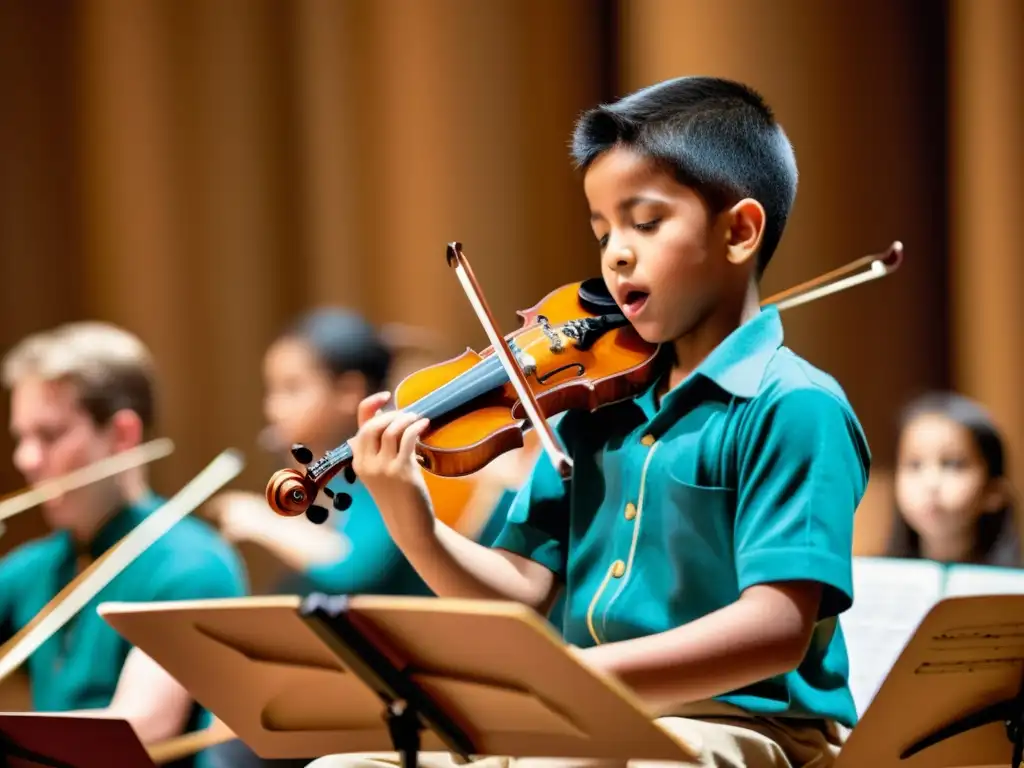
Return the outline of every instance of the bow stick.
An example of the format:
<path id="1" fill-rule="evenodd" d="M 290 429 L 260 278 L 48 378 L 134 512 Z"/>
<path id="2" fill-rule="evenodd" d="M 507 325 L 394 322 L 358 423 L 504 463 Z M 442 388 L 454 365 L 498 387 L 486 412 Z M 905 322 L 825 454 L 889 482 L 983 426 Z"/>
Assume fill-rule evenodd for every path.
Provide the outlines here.
<path id="1" fill-rule="evenodd" d="M 454 268 L 467 296 L 488 336 L 494 351 L 500 360 L 527 413 L 530 421 L 537 431 L 541 444 L 555 468 L 563 478 L 567 478 L 572 472 L 572 460 L 545 419 L 520 367 L 515 361 L 507 340 L 498 332 L 495 320 L 460 244 L 455 242 L 448 245 L 447 256 L 449 266 Z"/>
<path id="2" fill-rule="evenodd" d="M 130 469 L 150 463 L 173 453 L 175 446 L 170 438 L 159 438 L 105 458 L 56 478 L 44 481 L 0 499 L 0 522 L 69 492 Z"/>
<path id="3" fill-rule="evenodd" d="M 215 718 L 209 727 L 167 739 L 147 747 L 147 752 L 155 764 L 163 764 L 185 758 L 212 746 L 237 738 L 235 734 L 221 721 Z"/>
<path id="4" fill-rule="evenodd" d="M 762 308 L 773 303 L 780 311 L 811 302 L 815 300 L 885 276 L 896 270 L 903 261 L 903 247 L 901 242 L 895 240 L 886 252 L 863 257 L 834 270 L 773 295 L 761 303 Z"/>
<path id="5" fill-rule="evenodd" d="M 520 366 L 516 363 L 507 341 L 499 331 L 493 315 L 459 243 L 454 241 L 447 246 L 447 262 L 454 268 L 466 295 L 489 339 L 495 352 L 518 395 L 532 425 L 536 429 L 542 446 L 555 468 L 563 478 L 568 478 L 572 470 L 572 461 L 547 421 L 541 414 L 541 410 Z M 779 311 L 801 305 L 892 273 L 902 263 L 903 247 L 901 242 L 895 240 L 885 253 L 865 256 L 839 268 L 774 295 L 762 301 L 761 306 L 776 305 Z"/>
<path id="6" fill-rule="evenodd" d="M 52 599 L 30 623 L 0 648 L 0 682 L 16 670 L 22 663 L 103 589 L 111 581 L 174 525 L 203 503 L 220 488 L 239 474 L 245 462 L 237 451 L 228 450 L 223 452 L 172 498 L 150 515 L 85 569 Z"/>
<path id="7" fill-rule="evenodd" d="M 56 478 L 48 480 L 9 495 L 0 502 L 0 521 L 13 516 L 66 493 L 114 475 L 122 471 L 144 465 L 168 455 L 174 450 L 174 443 L 168 438 L 159 438 L 105 458 Z M 38 613 L 16 634 L 0 647 L 0 655 L 39 622 L 54 605 L 52 601 Z M 69 589 L 84 576 L 84 572 L 64 589 Z M 3 523 L 0 522 L 0 535 L 3 531 Z"/>

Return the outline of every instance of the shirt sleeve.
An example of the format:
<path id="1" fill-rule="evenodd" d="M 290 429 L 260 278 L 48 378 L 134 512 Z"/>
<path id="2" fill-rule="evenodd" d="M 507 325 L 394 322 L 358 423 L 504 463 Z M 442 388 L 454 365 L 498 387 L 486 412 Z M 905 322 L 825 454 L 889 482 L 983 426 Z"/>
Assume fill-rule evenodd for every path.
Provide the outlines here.
<path id="1" fill-rule="evenodd" d="M 493 542 L 492 547 L 505 550 L 539 563 L 553 572 L 561 579 L 565 579 L 569 537 L 570 483 L 562 479 L 545 453 L 541 452 L 538 456 L 530 475 L 512 501 L 505 523 Z M 553 428 L 569 454 L 573 454 L 573 425 L 578 414 L 567 413 L 554 424 Z"/>
<path id="2" fill-rule="evenodd" d="M 829 392 L 807 388 L 778 395 L 751 424 L 738 447 L 738 485 L 735 527 L 735 556 L 739 590 L 758 584 L 790 580 L 816 580 L 826 586 L 819 618 L 834 617 L 852 605 L 852 550 L 854 513 L 865 492 L 871 459 L 864 434 L 850 407 Z"/>

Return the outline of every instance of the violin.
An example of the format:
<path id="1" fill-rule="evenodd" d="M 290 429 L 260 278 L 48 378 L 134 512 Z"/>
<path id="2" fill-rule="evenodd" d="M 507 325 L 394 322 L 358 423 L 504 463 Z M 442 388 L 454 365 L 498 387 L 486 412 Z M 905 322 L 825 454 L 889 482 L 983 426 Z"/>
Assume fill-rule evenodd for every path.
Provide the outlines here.
<path id="1" fill-rule="evenodd" d="M 491 312 L 458 242 L 447 245 L 447 263 L 454 268 L 491 344 L 479 353 L 469 349 L 459 356 L 410 374 L 395 388 L 393 405 L 431 420 L 415 447 L 417 461 L 427 472 L 444 477 L 460 477 L 476 472 L 504 453 L 522 446 L 526 431 L 534 429 L 546 454 L 563 477 L 570 477 L 573 465 L 546 420 L 560 413 L 584 407 L 590 411 L 637 395 L 653 382 L 660 345 L 644 342 L 621 312 L 601 278 L 592 278 L 557 288 L 530 309 L 518 311 L 522 326 L 506 336 L 499 335 Z M 266 502 L 281 516 L 302 515 L 318 525 L 328 518 L 328 510 L 314 503 L 322 491 L 337 509 L 348 509 L 352 496 L 334 492 L 326 485 L 341 472 L 349 484 L 355 483 L 351 448 L 346 442 L 316 459 L 305 445 L 292 445 L 291 454 L 306 472 L 289 468 L 276 471 L 266 486 Z M 892 273 L 902 262 L 903 246 L 896 240 L 885 253 L 870 255 L 763 300 L 761 306 L 776 305 L 782 311 Z"/>

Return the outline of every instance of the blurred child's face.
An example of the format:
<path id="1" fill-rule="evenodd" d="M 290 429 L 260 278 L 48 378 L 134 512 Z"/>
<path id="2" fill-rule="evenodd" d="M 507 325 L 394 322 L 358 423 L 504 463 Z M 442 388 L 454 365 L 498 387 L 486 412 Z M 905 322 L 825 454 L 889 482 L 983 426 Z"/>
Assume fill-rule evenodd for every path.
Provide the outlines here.
<path id="1" fill-rule="evenodd" d="M 600 156 L 587 170 L 584 186 L 591 212 L 591 226 L 601 248 L 603 277 L 613 297 L 642 338 L 654 344 L 679 339 L 710 313 L 722 284 L 722 260 L 711 248 L 713 230 L 707 206 L 695 191 L 679 183 L 670 172 L 652 160 L 624 147 L 616 147 Z"/>
<path id="2" fill-rule="evenodd" d="M 978 517 L 988 511 L 996 511 L 1000 501 L 983 458 L 970 431 L 953 420 L 938 414 L 923 414 L 911 421 L 904 429 L 900 439 L 895 483 L 898 508 L 909 526 L 925 539 L 946 540 L 970 535 Z"/>
<path id="3" fill-rule="evenodd" d="M 65 475 L 114 454 L 120 448 L 114 429 L 99 428 L 81 405 L 77 388 L 71 382 L 27 379 L 14 386 L 11 398 L 10 427 L 15 445 L 13 459 L 15 466 L 29 484 L 33 485 Z M 118 501 L 117 480 L 108 478 L 45 501 L 42 506 L 43 515 L 49 525 L 56 529 L 73 529 L 85 524 L 87 520 L 106 515 Z"/>
<path id="4" fill-rule="evenodd" d="M 311 349 L 299 339 L 284 338 L 274 343 L 264 356 L 264 414 L 267 422 L 274 431 L 276 440 L 286 445 L 300 443 L 308 446 L 313 450 L 327 450 L 349 437 L 355 426 L 355 410 L 359 400 L 358 393 L 350 393 L 339 377 L 334 377 L 321 364 Z"/>

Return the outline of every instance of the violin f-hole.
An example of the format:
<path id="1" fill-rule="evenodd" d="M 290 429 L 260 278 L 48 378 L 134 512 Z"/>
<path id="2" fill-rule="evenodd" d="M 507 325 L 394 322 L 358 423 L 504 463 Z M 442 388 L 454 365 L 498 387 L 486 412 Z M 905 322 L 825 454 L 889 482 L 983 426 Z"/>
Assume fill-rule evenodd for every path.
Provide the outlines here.
<path id="1" fill-rule="evenodd" d="M 560 367 L 537 376 L 537 379 L 540 384 L 545 385 L 556 375 L 567 370 L 575 368 L 576 371 L 570 378 L 580 377 L 584 375 L 586 370 L 584 366 L 580 363 L 569 363 Z"/>

